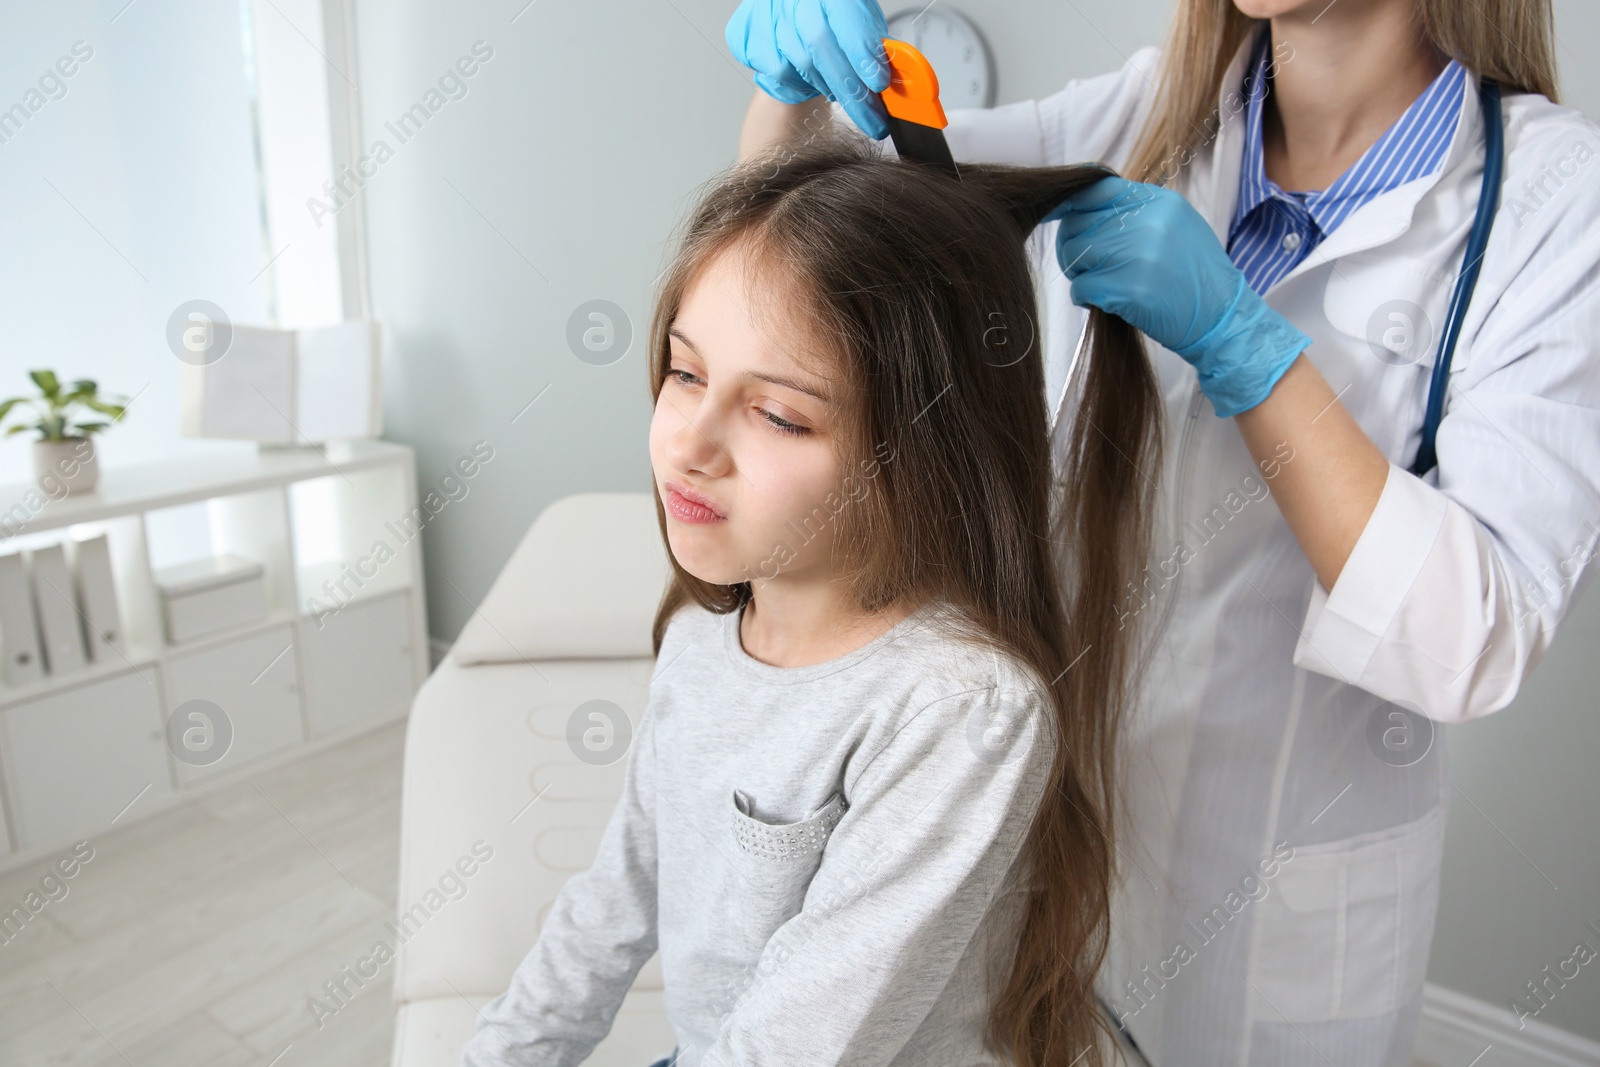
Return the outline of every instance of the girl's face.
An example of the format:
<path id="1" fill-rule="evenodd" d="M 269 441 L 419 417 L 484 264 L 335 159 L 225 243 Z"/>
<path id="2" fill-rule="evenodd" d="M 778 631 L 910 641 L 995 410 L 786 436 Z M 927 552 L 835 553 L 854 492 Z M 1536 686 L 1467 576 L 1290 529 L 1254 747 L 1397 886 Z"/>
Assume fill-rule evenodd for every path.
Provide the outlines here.
<path id="1" fill-rule="evenodd" d="M 833 419 L 838 383 L 823 377 L 831 361 L 816 347 L 802 321 L 790 315 L 781 297 L 753 304 L 747 286 L 748 255 L 738 241 L 705 265 L 686 293 L 670 331 L 671 363 L 659 393 L 650 430 L 650 453 L 657 490 L 664 505 L 670 549 L 681 567 L 701 580 L 721 586 L 749 580 L 756 588 L 766 580 L 825 581 L 831 578 L 830 554 L 840 502 L 841 472 Z"/>

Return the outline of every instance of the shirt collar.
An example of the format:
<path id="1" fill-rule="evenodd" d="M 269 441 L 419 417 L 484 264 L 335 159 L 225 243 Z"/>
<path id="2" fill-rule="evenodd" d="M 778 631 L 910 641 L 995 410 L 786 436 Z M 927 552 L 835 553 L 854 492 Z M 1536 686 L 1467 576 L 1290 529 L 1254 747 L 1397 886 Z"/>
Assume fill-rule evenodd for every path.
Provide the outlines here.
<path id="1" fill-rule="evenodd" d="M 1462 90 L 1468 72 L 1454 58 L 1383 135 L 1356 162 L 1325 189 L 1291 198 L 1263 172 L 1262 116 L 1264 100 L 1269 92 L 1270 26 L 1263 26 L 1257 33 L 1241 91 L 1246 103 L 1245 139 L 1237 205 L 1229 237 L 1256 207 L 1274 196 L 1300 200 L 1324 235 L 1336 227 L 1346 216 L 1381 193 L 1431 173 L 1445 161 L 1458 120 Z"/>

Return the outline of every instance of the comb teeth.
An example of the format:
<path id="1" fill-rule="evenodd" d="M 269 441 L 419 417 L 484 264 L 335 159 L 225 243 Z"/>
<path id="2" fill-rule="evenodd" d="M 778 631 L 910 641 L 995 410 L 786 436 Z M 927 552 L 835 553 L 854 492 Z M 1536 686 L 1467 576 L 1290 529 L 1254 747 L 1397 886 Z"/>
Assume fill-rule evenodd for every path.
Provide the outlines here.
<path id="1" fill-rule="evenodd" d="M 889 115 L 887 119 L 891 138 L 897 152 L 901 157 L 939 168 L 959 181 L 959 172 L 943 132 L 939 129 Z"/>

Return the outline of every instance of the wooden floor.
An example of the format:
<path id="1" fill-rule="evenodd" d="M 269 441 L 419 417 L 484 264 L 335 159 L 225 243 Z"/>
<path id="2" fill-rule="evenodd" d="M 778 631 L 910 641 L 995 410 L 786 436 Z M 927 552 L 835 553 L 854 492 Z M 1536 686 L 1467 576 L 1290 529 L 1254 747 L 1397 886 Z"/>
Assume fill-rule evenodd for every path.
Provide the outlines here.
<path id="1" fill-rule="evenodd" d="M 0 945 L 0 1063 L 8 1067 L 230 1067 L 236 1065 L 387 1067 L 391 1040 L 390 976 L 386 967 L 337 1012 L 318 1021 L 309 1005 L 324 983 L 368 953 L 395 911 L 403 721 L 91 840 L 93 857 L 11 943 Z M 8 909 L 40 884 L 42 863 L 0 875 L 0 906 Z"/>

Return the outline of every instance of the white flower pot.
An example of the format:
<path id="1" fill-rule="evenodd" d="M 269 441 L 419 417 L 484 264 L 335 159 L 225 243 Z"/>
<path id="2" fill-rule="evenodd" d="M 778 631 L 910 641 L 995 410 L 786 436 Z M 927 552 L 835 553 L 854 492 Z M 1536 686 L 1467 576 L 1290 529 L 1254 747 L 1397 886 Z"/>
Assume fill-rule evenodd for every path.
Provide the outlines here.
<path id="1" fill-rule="evenodd" d="M 58 491 L 57 486 L 64 486 L 67 493 L 92 491 L 98 483 L 98 464 L 93 439 L 89 437 L 71 437 L 58 440 L 35 440 L 33 451 L 35 474 L 40 487 L 53 496 Z"/>

